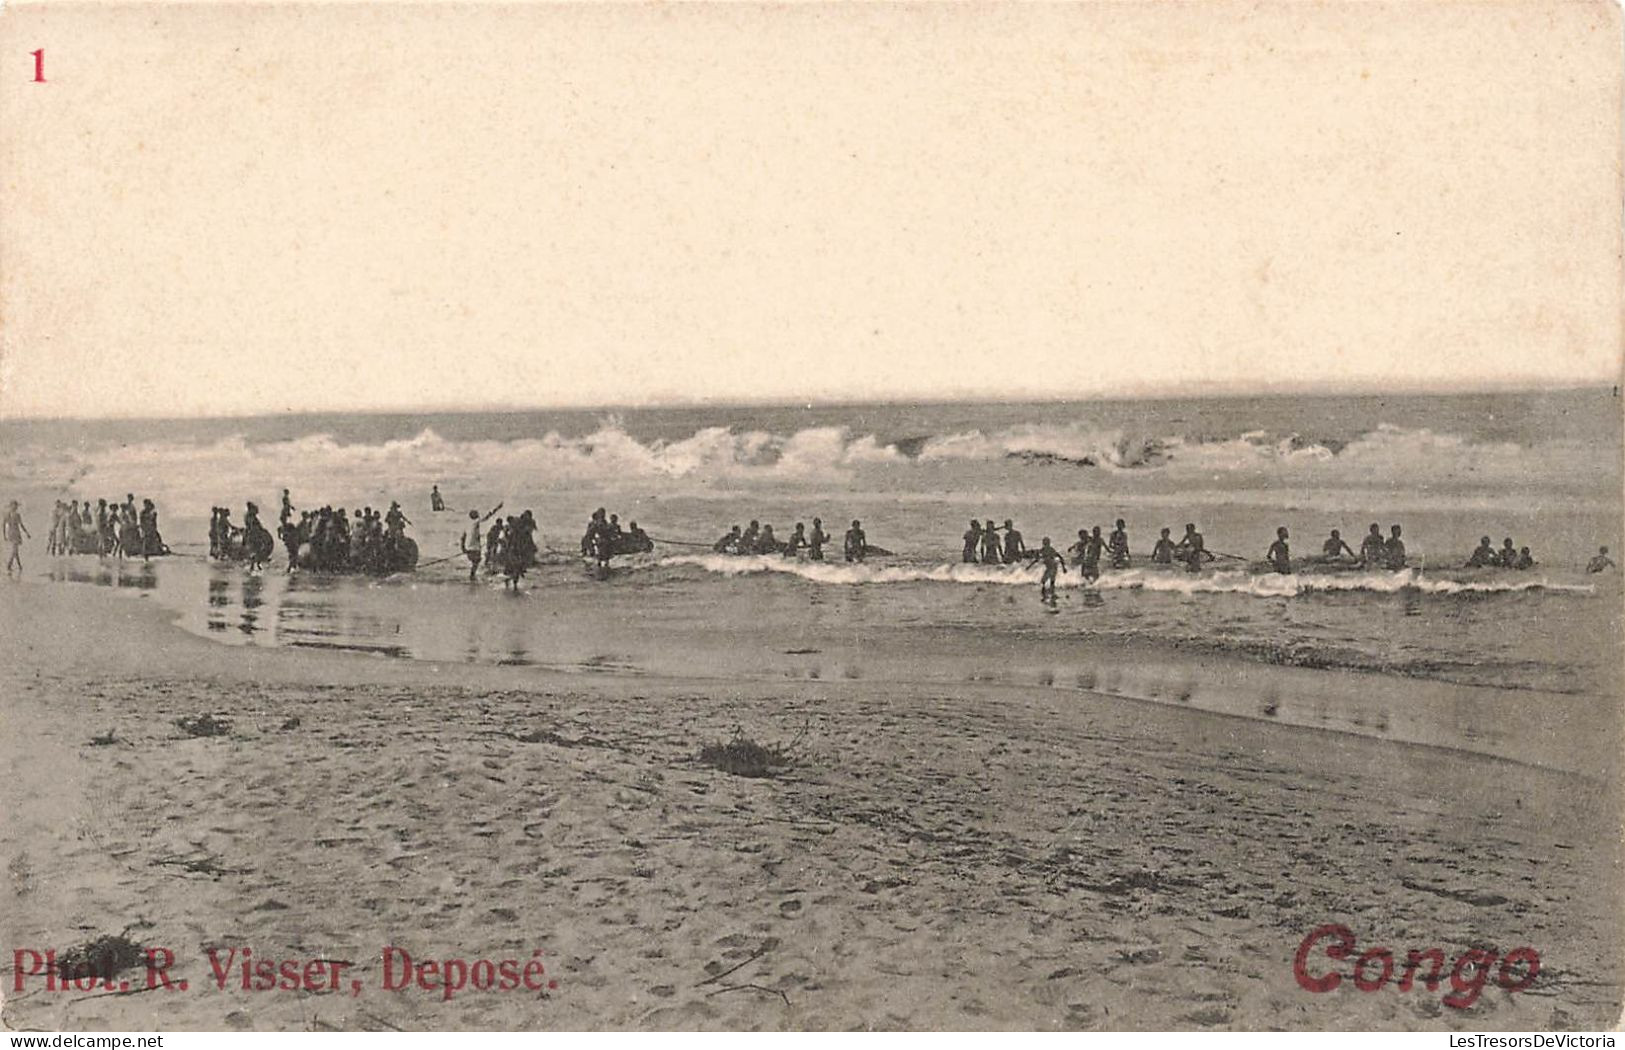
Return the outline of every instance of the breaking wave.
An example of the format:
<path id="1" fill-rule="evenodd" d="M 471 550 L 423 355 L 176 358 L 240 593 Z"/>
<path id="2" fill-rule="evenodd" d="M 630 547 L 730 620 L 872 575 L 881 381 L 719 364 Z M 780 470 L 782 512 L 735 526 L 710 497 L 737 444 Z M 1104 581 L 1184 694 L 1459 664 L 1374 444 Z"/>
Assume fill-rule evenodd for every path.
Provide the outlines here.
<path id="1" fill-rule="evenodd" d="M 1418 593 L 1443 595 L 1494 594 L 1539 591 L 1581 594 L 1594 593 L 1594 586 L 1553 582 L 1546 577 L 1464 580 L 1430 576 L 1416 569 L 1393 572 L 1262 574 L 1223 570 L 1197 574 L 1132 568 L 1108 572 L 1092 585 L 1100 591 L 1149 591 L 1181 594 L 1226 593 L 1272 598 L 1331 592 Z M 782 573 L 826 585 L 877 585 L 923 582 L 979 585 L 1034 586 L 1041 572 L 1036 566 L 947 563 L 929 566 L 889 565 L 799 561 L 777 556 L 736 556 L 711 554 L 667 556 L 652 565 L 697 568 L 727 577 Z M 1082 578 L 1075 573 L 1060 578 L 1061 588 L 1083 588 Z"/>
<path id="2" fill-rule="evenodd" d="M 139 484 L 189 506 L 207 507 L 235 492 L 273 493 L 294 480 L 307 497 L 341 499 L 360 491 L 403 490 L 452 477 L 507 492 L 559 484 L 614 484 L 634 482 L 845 483 L 866 472 L 900 483 L 911 471 L 937 477 L 954 466 L 999 463 L 1025 470 L 1104 471 L 1120 477 L 1162 476 L 1211 482 L 1224 477 L 1316 486 L 1401 478 L 1412 491 L 1450 482 L 1503 485 L 1510 479 L 1549 481 L 1569 477 L 1591 460 L 1590 450 L 1563 441 L 1532 446 L 1475 441 L 1460 436 L 1384 424 L 1347 442 L 1257 431 L 1209 440 L 1096 428 L 1085 424 L 1028 424 L 904 439 L 887 439 L 841 427 L 808 428 L 786 434 L 708 426 L 680 439 L 640 441 L 613 418 L 586 435 L 450 440 L 428 427 L 408 439 L 345 443 L 324 432 L 288 440 L 252 441 L 239 435 L 211 443 L 146 440 L 88 448 L 27 446 L 17 449 L 9 479 L 80 496 L 118 495 Z"/>

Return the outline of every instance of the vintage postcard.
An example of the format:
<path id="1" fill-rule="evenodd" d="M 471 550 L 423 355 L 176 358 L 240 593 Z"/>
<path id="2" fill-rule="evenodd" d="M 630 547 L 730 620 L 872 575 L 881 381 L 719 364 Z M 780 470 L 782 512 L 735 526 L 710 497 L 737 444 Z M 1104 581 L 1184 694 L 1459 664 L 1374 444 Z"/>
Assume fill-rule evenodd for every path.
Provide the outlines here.
<path id="1" fill-rule="evenodd" d="M 5 3 L 0 8 L 0 487 L 8 574 L 0 587 L 0 1016 L 5 1036 L 102 1031 L 927 1030 L 1270 1031 L 1610 1033 L 1622 1019 L 1622 343 L 1621 12 L 1614 2 L 1176 3 Z"/>

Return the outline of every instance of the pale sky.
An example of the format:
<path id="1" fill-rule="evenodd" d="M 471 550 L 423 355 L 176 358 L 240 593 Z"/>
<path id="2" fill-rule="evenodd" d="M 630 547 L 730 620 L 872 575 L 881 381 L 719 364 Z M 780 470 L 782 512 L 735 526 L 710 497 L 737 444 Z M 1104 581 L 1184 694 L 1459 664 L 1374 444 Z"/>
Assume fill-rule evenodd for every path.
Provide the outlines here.
<path id="1" fill-rule="evenodd" d="M 0 30 L 0 415 L 148 415 L 746 400 L 1065 396 L 1323 383 L 1331 388 L 1616 382 L 1621 365 L 1620 24 L 1612 2 L 1430 5 L 746 6 L 5 7 Z M 32 83 L 35 48 L 44 48 L 46 84 Z"/>

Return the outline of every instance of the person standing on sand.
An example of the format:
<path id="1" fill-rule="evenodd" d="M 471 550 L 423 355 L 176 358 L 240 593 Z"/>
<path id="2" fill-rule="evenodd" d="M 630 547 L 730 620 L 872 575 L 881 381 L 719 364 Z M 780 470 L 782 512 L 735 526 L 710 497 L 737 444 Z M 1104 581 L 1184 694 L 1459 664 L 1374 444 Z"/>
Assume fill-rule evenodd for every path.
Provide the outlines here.
<path id="1" fill-rule="evenodd" d="M 6 568 L 9 577 L 14 565 L 20 578 L 24 569 L 20 558 L 20 549 L 23 538 L 30 535 L 20 516 L 19 503 L 14 500 L 9 503 L 8 510 L 3 521 L 3 531 L 4 539 L 9 548 L 9 555 Z"/>

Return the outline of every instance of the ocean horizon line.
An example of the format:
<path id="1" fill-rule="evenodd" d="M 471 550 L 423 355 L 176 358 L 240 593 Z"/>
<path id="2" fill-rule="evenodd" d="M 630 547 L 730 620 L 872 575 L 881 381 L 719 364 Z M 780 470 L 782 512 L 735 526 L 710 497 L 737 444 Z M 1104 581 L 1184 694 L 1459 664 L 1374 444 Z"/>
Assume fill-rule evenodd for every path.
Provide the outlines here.
<path id="1" fill-rule="evenodd" d="M 447 417 L 485 415 L 570 414 L 788 409 L 821 410 L 1002 404 L 1048 406 L 1076 403 L 1111 404 L 1209 399 L 1226 401 L 1276 399 L 1363 399 L 1389 397 L 1520 396 L 1617 392 L 1620 386 L 1606 381 L 1541 384 L 1521 379 L 1450 387 L 1423 383 L 1364 387 L 1335 387 L 1329 384 L 1274 384 L 1260 391 L 1232 383 L 1205 390 L 1188 387 L 1159 388 L 1140 393 L 1073 394 L 1050 396 L 935 396 L 927 398 L 896 398 L 807 400 L 778 398 L 713 400 L 700 398 L 588 404 L 559 403 L 352 407 L 286 409 L 259 413 L 189 414 L 11 415 L 0 405 L 0 425 L 144 422 L 157 423 L 345 417 Z"/>

